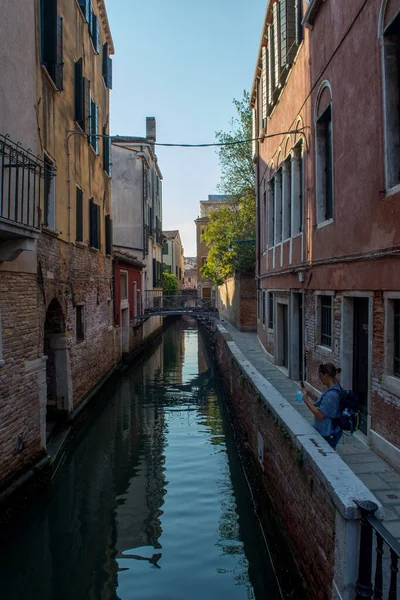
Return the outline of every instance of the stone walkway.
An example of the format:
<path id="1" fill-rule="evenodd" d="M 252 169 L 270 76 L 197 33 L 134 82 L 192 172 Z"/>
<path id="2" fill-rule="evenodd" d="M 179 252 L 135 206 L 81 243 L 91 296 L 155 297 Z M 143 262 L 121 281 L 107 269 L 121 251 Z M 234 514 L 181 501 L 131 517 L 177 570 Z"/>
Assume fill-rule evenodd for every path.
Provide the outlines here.
<path id="1" fill-rule="evenodd" d="M 337 450 L 342 459 L 349 467 L 380 501 L 384 507 L 385 515 L 384 524 L 393 536 L 400 540 L 400 474 L 377 455 L 354 435 L 343 435 L 338 445 Z M 300 385 L 284 375 L 282 371 L 268 361 L 255 333 L 248 333 L 240 332 L 227 322 L 223 320 L 221 323 L 231 336 L 233 340 L 246 358 L 307 421 L 313 423 L 313 416 L 304 404 L 296 401 L 295 395 Z"/>

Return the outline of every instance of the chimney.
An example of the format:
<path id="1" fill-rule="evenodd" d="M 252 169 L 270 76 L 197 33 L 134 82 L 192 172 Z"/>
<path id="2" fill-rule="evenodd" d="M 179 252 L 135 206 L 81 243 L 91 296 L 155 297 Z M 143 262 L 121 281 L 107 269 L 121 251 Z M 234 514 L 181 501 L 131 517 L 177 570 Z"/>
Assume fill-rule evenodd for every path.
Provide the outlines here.
<path id="1" fill-rule="evenodd" d="M 156 121 L 155 117 L 146 117 L 146 137 L 149 142 L 152 143 L 156 142 Z"/>

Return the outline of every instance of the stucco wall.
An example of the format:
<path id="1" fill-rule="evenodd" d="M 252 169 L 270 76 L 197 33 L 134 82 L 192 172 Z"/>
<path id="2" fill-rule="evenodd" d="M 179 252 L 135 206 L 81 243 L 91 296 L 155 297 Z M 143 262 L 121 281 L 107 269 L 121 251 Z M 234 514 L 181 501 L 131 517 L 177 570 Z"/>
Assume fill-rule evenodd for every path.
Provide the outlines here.
<path id="1" fill-rule="evenodd" d="M 217 308 L 221 318 L 226 319 L 241 331 L 256 331 L 256 282 L 253 274 L 249 275 L 239 275 L 229 278 L 223 285 L 218 287 Z"/>

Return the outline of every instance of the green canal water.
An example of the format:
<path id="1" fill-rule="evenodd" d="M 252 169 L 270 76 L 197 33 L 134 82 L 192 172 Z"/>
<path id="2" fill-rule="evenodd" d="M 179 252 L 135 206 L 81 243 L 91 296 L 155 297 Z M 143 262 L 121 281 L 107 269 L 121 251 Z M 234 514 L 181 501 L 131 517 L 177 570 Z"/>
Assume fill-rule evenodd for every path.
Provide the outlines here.
<path id="1" fill-rule="evenodd" d="M 0 597 L 9 600 L 168 600 L 260 599 L 278 600 L 281 596 L 249 494 L 207 350 L 207 339 L 202 337 L 195 322 L 179 321 L 169 327 L 145 359 L 126 372 L 103 393 L 106 397 L 78 436 L 51 489 L 40 500 L 29 517 L 2 548 L 0 566 Z"/>

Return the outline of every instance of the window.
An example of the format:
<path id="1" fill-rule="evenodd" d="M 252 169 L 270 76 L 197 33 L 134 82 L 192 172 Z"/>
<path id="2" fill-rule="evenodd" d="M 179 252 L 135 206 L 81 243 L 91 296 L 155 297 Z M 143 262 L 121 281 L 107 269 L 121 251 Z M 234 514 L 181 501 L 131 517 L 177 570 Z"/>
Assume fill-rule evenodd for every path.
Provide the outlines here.
<path id="1" fill-rule="evenodd" d="M 166 240 L 163 244 L 162 249 L 162 254 L 164 255 L 168 255 L 169 253 L 169 248 L 168 243 Z"/>
<path id="2" fill-rule="evenodd" d="M 90 133 L 91 122 L 90 121 L 90 108 L 91 104 L 90 87 L 90 81 L 83 77 L 82 57 L 79 60 L 75 62 L 74 69 L 74 84 L 75 88 L 74 95 L 74 119 L 84 132 Z"/>
<path id="3" fill-rule="evenodd" d="M 316 159 L 317 177 L 317 222 L 319 223 L 333 218 L 333 155 L 331 105 L 329 105 L 318 119 L 316 128 L 317 140 L 317 155 Z"/>
<path id="4" fill-rule="evenodd" d="M 83 190 L 76 186 L 76 241 L 80 242 L 84 242 L 83 225 Z"/>
<path id="5" fill-rule="evenodd" d="M 99 149 L 98 144 L 98 107 L 91 98 L 90 105 L 90 134 L 89 141 L 91 145 L 97 154 Z"/>
<path id="6" fill-rule="evenodd" d="M 44 157 L 44 199 L 43 222 L 45 226 L 55 230 L 55 164 L 45 152 Z"/>
<path id="7" fill-rule="evenodd" d="M 292 205 L 291 210 L 292 228 L 291 235 L 296 236 L 303 230 L 303 181 L 303 148 L 302 143 L 300 143 L 294 147 L 292 151 L 291 166 L 291 181 L 292 199 L 291 197 Z"/>
<path id="8" fill-rule="evenodd" d="M 265 325 L 266 313 L 266 293 L 264 290 L 262 293 L 262 324 Z"/>
<path id="9" fill-rule="evenodd" d="M 400 13 L 398 12 L 395 18 L 389 23 L 384 32 L 382 45 L 383 57 L 384 80 L 383 84 L 384 90 L 384 114 L 385 136 L 385 164 L 386 186 L 387 189 L 394 187 L 400 183 L 400 155 L 399 151 L 400 143 Z"/>
<path id="10" fill-rule="evenodd" d="M 49 75 L 58 89 L 63 90 L 63 19 L 57 13 L 57 0 L 41 0 L 40 5 L 41 29 L 41 62 L 46 68 Z"/>
<path id="11" fill-rule="evenodd" d="M 105 253 L 110 256 L 112 255 L 113 235 L 112 224 L 112 220 L 110 215 L 105 215 Z"/>
<path id="12" fill-rule="evenodd" d="M 76 341 L 78 342 L 82 342 L 85 338 L 84 309 L 84 305 L 77 305 L 76 308 Z"/>
<path id="13" fill-rule="evenodd" d="M 268 232 L 269 246 L 271 247 L 275 245 L 275 189 L 274 178 L 268 184 Z"/>
<path id="14" fill-rule="evenodd" d="M 121 301 L 124 300 L 128 300 L 128 276 L 127 272 L 120 272 L 120 297 Z"/>
<path id="15" fill-rule="evenodd" d="M 282 240 L 282 169 L 279 169 L 276 174 L 274 178 L 274 224 L 275 228 L 274 237 L 275 244 L 279 244 Z"/>
<path id="16" fill-rule="evenodd" d="M 268 293 L 268 328 L 272 330 L 273 328 L 274 330 L 274 302 L 273 293 L 269 292 Z"/>
<path id="17" fill-rule="evenodd" d="M 103 49 L 102 72 L 103 78 L 106 88 L 112 89 L 112 60 L 109 56 L 108 48 L 108 44 L 107 42 L 103 44 Z"/>
<path id="18" fill-rule="evenodd" d="M 332 296 L 326 296 L 323 295 L 319 296 L 320 308 L 320 344 L 329 348 L 333 347 L 332 346 Z"/>
<path id="19" fill-rule="evenodd" d="M 89 198 L 89 245 L 93 248 L 100 249 L 100 206 L 94 203 L 93 198 Z"/>
<path id="20" fill-rule="evenodd" d="M 283 163 L 282 174 L 282 193 L 283 215 L 283 241 L 291 237 L 292 205 L 292 199 L 291 170 L 291 161 L 290 157 Z"/>
<path id="21" fill-rule="evenodd" d="M 202 266 L 204 266 L 207 262 L 207 257 L 203 257 L 201 258 L 202 262 Z"/>
<path id="22" fill-rule="evenodd" d="M 90 23 L 91 13 L 91 0 L 78 0 L 80 8 L 85 19 L 88 24 Z"/>
<path id="23" fill-rule="evenodd" d="M 145 167 L 143 167 L 143 196 L 145 201 L 147 200 L 148 196 L 148 169 Z"/>
<path id="24" fill-rule="evenodd" d="M 98 54 L 100 53 L 100 30 L 99 21 L 92 9 L 91 12 L 91 16 L 89 25 L 89 29 L 91 38 L 95 52 Z"/>
<path id="25" fill-rule="evenodd" d="M 400 299 L 398 299 L 393 301 L 394 315 L 394 345 L 393 368 L 393 374 L 398 377 L 400 377 Z"/>
<path id="26" fill-rule="evenodd" d="M 188 283 L 191 283 L 191 277 L 188 277 Z"/>

